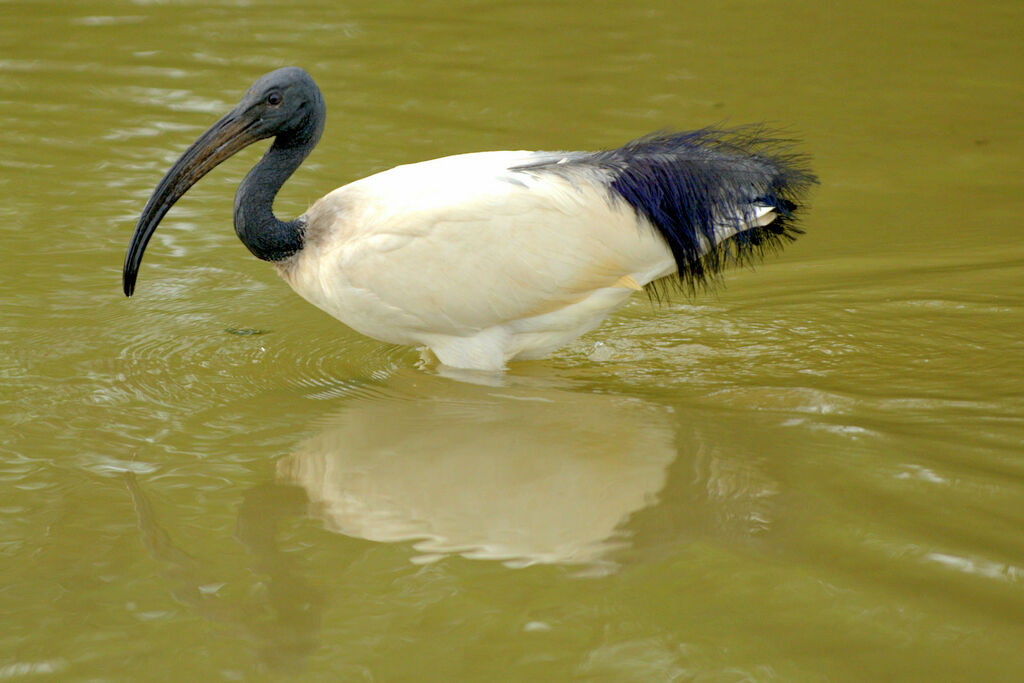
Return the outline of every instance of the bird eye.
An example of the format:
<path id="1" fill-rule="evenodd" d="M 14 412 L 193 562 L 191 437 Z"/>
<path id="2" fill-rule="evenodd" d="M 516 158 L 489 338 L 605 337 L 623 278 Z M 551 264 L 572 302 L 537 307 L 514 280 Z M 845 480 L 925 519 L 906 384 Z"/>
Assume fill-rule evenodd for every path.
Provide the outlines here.
<path id="1" fill-rule="evenodd" d="M 267 96 L 266 100 L 267 104 L 274 107 L 278 106 L 282 103 L 283 99 L 282 95 L 277 92 L 272 92 Z"/>

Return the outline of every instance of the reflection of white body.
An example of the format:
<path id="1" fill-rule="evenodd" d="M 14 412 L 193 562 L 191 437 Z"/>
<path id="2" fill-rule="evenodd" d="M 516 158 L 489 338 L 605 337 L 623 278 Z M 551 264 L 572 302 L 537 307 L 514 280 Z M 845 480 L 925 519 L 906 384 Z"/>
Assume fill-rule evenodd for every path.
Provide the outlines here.
<path id="1" fill-rule="evenodd" d="M 666 476 L 666 469 L 674 457 L 672 433 L 661 410 L 636 401 L 603 396 L 537 392 L 512 397 L 498 392 L 471 401 L 435 399 L 360 403 L 338 416 L 330 427 L 278 463 L 279 478 L 306 488 L 313 511 L 333 531 L 380 542 L 413 541 L 423 560 L 451 552 L 469 557 L 506 560 L 514 564 L 549 563 L 596 564 L 612 549 L 628 542 L 620 527 L 633 513 L 655 502 Z"/>

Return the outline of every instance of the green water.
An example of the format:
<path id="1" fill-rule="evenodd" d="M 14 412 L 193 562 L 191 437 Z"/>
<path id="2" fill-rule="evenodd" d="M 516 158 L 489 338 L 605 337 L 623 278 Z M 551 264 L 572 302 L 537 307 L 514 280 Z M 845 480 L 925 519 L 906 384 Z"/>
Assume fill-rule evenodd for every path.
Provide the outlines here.
<path id="1" fill-rule="evenodd" d="M 0 223 L 4 253 L 0 311 L 0 680 L 1018 680 L 1024 677 L 1024 210 L 1024 6 L 1020 2 L 640 3 L 77 1 L 0 2 Z M 285 188 L 276 208 L 293 216 L 336 185 L 400 163 L 486 149 L 589 149 L 612 146 L 651 130 L 770 120 L 800 135 L 820 177 L 801 240 L 756 269 L 729 272 L 724 289 L 657 305 L 640 296 L 601 328 L 547 360 L 515 365 L 499 385 L 476 384 L 420 364 L 417 352 L 365 339 L 307 305 L 238 242 L 230 226 L 233 189 L 261 150 L 250 149 L 206 178 L 170 213 L 147 252 L 135 298 L 120 293 L 120 266 L 135 218 L 168 164 L 262 72 L 287 64 L 307 67 L 326 94 L 329 120 L 321 145 Z"/>

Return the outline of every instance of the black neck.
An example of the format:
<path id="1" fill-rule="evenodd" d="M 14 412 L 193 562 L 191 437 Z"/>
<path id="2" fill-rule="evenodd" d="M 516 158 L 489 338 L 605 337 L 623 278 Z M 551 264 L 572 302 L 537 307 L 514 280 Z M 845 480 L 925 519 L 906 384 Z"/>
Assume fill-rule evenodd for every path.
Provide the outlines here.
<path id="1" fill-rule="evenodd" d="M 273 201 L 281 187 L 313 149 L 319 137 L 318 133 L 310 136 L 308 132 L 304 135 L 279 135 L 258 163 L 254 166 L 241 183 L 236 193 L 234 211 L 234 222 L 236 233 L 248 249 L 258 258 L 268 261 L 280 261 L 293 255 L 302 249 L 304 225 L 303 220 L 280 221 L 273 213 Z"/>

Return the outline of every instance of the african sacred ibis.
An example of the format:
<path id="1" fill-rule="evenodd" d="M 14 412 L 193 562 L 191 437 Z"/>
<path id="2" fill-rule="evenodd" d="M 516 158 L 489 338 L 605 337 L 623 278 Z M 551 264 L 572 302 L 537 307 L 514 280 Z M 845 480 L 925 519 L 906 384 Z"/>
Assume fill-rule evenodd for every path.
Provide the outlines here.
<path id="1" fill-rule="evenodd" d="M 254 255 L 271 263 L 299 295 L 364 335 L 388 342 L 429 348 L 441 362 L 452 367 L 497 370 L 510 360 L 540 358 L 595 327 L 635 291 L 670 275 L 689 285 L 700 284 L 730 262 L 748 260 L 802 232 L 793 225 L 802 193 L 816 180 L 799 156 L 787 153 L 785 145 L 757 127 L 730 131 L 711 128 L 692 132 L 650 135 L 613 150 L 594 152 L 498 151 L 464 154 L 400 166 L 342 186 L 315 202 L 306 213 L 291 221 L 277 220 L 271 208 L 279 189 L 318 143 L 325 122 L 325 104 L 320 90 L 306 71 L 288 66 L 262 76 L 248 89 L 240 103 L 197 139 L 162 178 L 145 207 L 132 236 L 123 267 L 124 294 L 132 295 L 143 252 L 161 219 L 195 182 L 236 152 L 258 140 L 273 137 L 273 144 L 240 184 L 233 204 L 235 232 Z"/>

